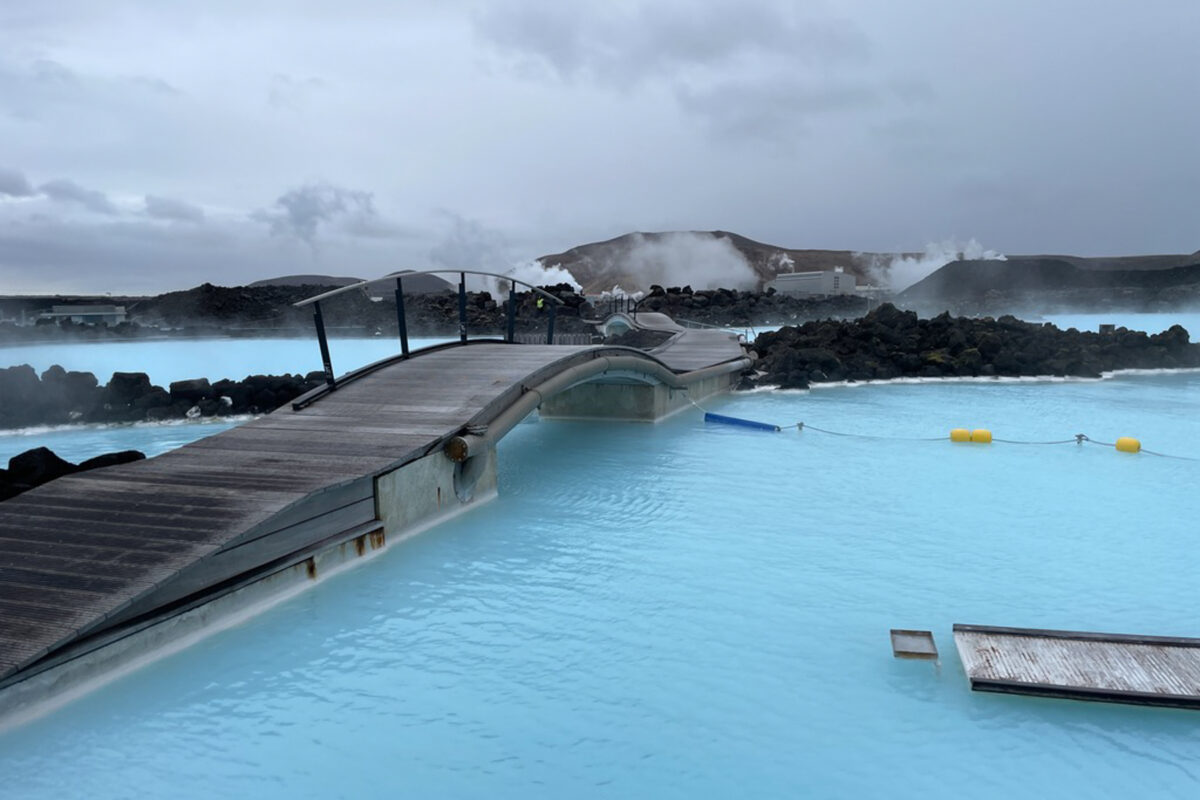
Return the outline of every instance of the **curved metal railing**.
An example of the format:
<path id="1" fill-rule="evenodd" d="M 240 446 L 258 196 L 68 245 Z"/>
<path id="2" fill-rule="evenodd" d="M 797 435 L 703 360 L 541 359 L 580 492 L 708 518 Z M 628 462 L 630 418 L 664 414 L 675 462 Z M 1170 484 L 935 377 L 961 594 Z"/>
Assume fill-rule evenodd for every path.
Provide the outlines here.
<path id="1" fill-rule="evenodd" d="M 476 270 L 456 269 L 435 269 L 431 270 L 408 270 L 390 273 L 380 278 L 362 281 L 322 293 L 292 304 L 297 308 L 313 306 L 314 320 L 326 383 L 329 390 L 335 389 L 338 383 L 333 372 L 327 336 L 321 309 L 321 302 L 346 293 L 363 289 L 370 286 L 394 280 L 398 328 L 402 358 L 407 358 L 410 354 L 403 296 L 403 278 L 421 275 L 459 274 L 458 293 L 459 331 L 460 342 L 465 343 L 467 339 L 467 299 L 465 276 L 469 274 L 489 277 L 509 282 L 505 342 L 514 343 L 516 300 L 516 286 L 520 284 L 539 296 L 539 307 L 543 300 L 549 300 L 547 319 L 547 344 L 553 344 L 556 306 L 564 304 L 561 299 L 525 281 L 506 275 Z"/>
<path id="2" fill-rule="evenodd" d="M 294 303 L 293 307 L 304 307 L 338 295 L 390 280 L 419 275 L 459 274 L 461 287 L 466 274 L 490 277 L 524 286 L 539 295 L 557 304 L 563 304 L 562 300 L 530 283 L 507 275 L 483 271 L 460 269 L 435 269 L 433 270 L 406 270 L 390 273 L 382 277 L 347 285 Z"/>

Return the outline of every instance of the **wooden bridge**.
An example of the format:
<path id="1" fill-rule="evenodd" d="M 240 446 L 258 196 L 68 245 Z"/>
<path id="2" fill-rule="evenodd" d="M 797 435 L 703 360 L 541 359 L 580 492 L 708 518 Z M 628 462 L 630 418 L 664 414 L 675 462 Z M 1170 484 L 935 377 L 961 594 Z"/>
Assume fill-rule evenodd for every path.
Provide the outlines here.
<path id="1" fill-rule="evenodd" d="M 45 707 L 47 698 L 85 689 L 133 662 L 170 649 L 243 614 L 255 603 L 273 602 L 313 580 L 495 495 L 495 445 L 508 430 L 537 407 L 546 418 L 658 420 L 707 395 L 728 389 L 751 361 L 734 336 L 716 331 L 685 331 L 652 353 L 617 347 L 510 344 L 502 341 L 473 341 L 396 356 L 333 382 L 289 407 L 151 459 L 62 478 L 0 504 L 0 718 L 28 716 Z"/>

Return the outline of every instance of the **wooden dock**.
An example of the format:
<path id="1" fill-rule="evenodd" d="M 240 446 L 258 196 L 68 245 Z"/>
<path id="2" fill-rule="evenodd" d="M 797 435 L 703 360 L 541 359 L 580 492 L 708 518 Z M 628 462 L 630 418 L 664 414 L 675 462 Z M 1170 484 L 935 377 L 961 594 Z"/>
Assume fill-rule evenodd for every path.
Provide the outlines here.
<path id="1" fill-rule="evenodd" d="M 292 406 L 154 458 L 62 478 L 0 504 L 0 689 L 9 686 L 210 599 L 213 594 L 301 563 L 319 548 L 354 541 L 361 556 L 365 538 L 400 533 L 444 516 L 448 505 L 469 502 L 469 492 L 454 499 L 464 465 L 451 463 L 440 451 L 451 438 L 465 431 L 484 430 L 504 412 L 523 414 L 582 371 L 587 381 L 605 382 L 609 363 L 621 366 L 621 382 L 643 369 L 652 385 L 699 386 L 701 373 L 692 371 L 704 362 L 704 386 L 728 387 L 749 361 L 735 341 L 706 336 L 655 357 L 629 348 L 474 343 L 437 348 L 390 360 L 299 408 Z M 676 408 L 688 398 L 671 396 Z"/>
<path id="2" fill-rule="evenodd" d="M 954 640 L 973 690 L 1084 700 L 1200 709 L 1200 639 L 954 624 Z"/>

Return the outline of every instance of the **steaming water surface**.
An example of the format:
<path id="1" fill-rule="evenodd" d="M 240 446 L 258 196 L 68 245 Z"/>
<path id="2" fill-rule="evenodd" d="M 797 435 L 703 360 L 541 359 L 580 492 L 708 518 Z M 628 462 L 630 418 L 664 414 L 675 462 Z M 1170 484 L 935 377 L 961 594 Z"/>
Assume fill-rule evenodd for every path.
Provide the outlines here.
<path id="1" fill-rule="evenodd" d="M 15 797 L 684 797 L 907 796 L 942 797 L 1195 797 L 1200 786 L 1195 713 L 971 693 L 949 634 L 955 622 L 1199 636 L 1200 581 L 1191 560 L 1200 505 L 1200 463 L 1089 446 L 967 445 L 706 426 L 694 410 L 657 425 L 534 422 L 520 426 L 500 445 L 500 499 L 389 551 L 242 625 L 137 672 L 43 719 L 0 736 L 4 792 Z M 951 426 L 989 427 L 1001 438 L 1044 440 L 1135 435 L 1150 449 L 1200 457 L 1200 374 L 1185 373 L 1072 382 L 874 385 L 809 392 L 761 392 L 709 401 L 713 410 L 753 419 L 889 437 L 942 437 Z M 891 658 L 890 627 L 932 628 L 943 656 L 941 667 Z M 109 428 L 112 449 L 137 427 Z"/>

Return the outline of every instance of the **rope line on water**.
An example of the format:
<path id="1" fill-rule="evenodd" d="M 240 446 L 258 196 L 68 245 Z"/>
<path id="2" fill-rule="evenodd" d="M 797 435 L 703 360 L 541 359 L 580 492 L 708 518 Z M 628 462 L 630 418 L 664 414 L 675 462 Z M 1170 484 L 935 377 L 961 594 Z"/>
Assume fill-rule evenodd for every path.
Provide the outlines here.
<path id="1" fill-rule="evenodd" d="M 1144 448 L 1140 448 L 1139 452 L 1158 457 L 1177 460 L 1192 461 L 1200 461 L 1200 458 L 1162 453 Z M 1094 444 L 1100 446 L 1117 448 L 1116 443 L 1105 442 L 1092 439 L 1083 434 L 1078 434 L 1077 437 L 1080 444 L 1087 443 Z"/>
<path id="2" fill-rule="evenodd" d="M 1076 438 L 1062 440 L 1044 441 L 1033 441 L 1013 440 L 997 438 L 993 438 L 994 442 L 1009 444 L 1024 445 L 1045 445 L 1074 444 L 1079 443 L 1080 439 Z"/>
<path id="3" fill-rule="evenodd" d="M 870 440 L 899 441 L 943 441 L 945 437 L 896 437 L 840 432 L 820 428 L 804 422 L 799 422 L 794 425 L 782 427 L 788 429 L 795 428 L 799 431 L 810 430 L 830 435 L 851 438 Z"/>
<path id="4" fill-rule="evenodd" d="M 910 437 L 890 436 L 836 431 L 815 426 L 802 421 L 789 425 L 777 425 L 715 415 L 703 407 L 687 394 L 685 389 L 685 395 L 691 404 L 706 415 L 706 419 L 720 422 L 733 421 L 743 423 L 750 423 L 752 427 L 773 428 L 776 432 L 795 429 L 799 432 L 812 431 L 838 437 L 878 441 L 937 442 L 947 441 L 947 436 L 927 437 Z M 1107 442 L 1094 439 L 1080 432 L 1069 439 L 1038 441 L 1002 439 L 990 437 L 985 441 L 1006 444 L 1032 446 L 1050 446 L 1070 444 L 1084 445 L 1090 444 L 1122 450 L 1118 442 Z M 1134 451 L 1158 457 L 1185 461 L 1200 462 L 1200 458 L 1169 454 L 1142 448 L 1139 441 L 1133 440 L 1136 446 Z M 1123 438 L 1122 442 L 1131 441 Z"/>

